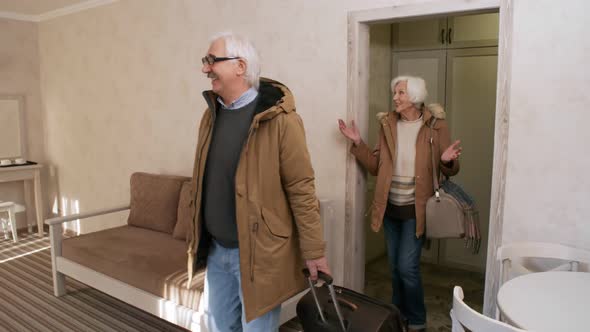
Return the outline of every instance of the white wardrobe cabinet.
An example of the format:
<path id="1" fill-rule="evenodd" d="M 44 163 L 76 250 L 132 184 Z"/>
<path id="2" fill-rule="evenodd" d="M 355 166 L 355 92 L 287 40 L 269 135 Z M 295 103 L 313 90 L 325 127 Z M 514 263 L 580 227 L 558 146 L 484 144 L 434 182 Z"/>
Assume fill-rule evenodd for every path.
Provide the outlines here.
<path id="1" fill-rule="evenodd" d="M 498 13 L 486 13 L 481 14 L 457 16 L 396 23 L 392 25 L 392 42 L 394 51 L 430 50 L 460 48 L 497 46 L 498 42 L 498 29 L 499 17 Z"/>

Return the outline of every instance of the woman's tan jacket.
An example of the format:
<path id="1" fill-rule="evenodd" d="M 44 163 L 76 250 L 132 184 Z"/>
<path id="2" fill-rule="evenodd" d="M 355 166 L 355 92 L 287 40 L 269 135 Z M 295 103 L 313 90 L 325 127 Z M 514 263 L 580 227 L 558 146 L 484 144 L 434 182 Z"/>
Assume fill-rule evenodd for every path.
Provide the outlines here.
<path id="1" fill-rule="evenodd" d="M 437 171 L 449 176 L 457 174 L 459 170 L 459 164 L 458 160 L 453 161 L 449 168 L 439 160 L 442 154 L 450 144 L 450 133 L 445 119 L 445 112 L 439 104 L 432 104 L 422 109 L 423 117 L 423 124 L 418 133 L 416 144 L 415 171 L 415 200 L 416 222 L 416 236 L 420 238 L 425 232 L 425 212 L 427 199 L 434 194 L 431 150 L 430 139 L 431 135 L 429 126 L 434 116 L 437 120 L 434 125 L 433 132 L 434 153 L 437 162 L 435 166 Z M 359 162 L 368 172 L 377 177 L 373 202 L 369 211 L 371 215 L 371 226 L 374 232 L 378 232 L 382 225 L 389 194 L 395 164 L 398 114 L 394 112 L 378 113 L 377 117 L 380 123 L 380 131 L 375 149 L 371 150 L 364 142 L 351 148 L 351 152 Z"/>

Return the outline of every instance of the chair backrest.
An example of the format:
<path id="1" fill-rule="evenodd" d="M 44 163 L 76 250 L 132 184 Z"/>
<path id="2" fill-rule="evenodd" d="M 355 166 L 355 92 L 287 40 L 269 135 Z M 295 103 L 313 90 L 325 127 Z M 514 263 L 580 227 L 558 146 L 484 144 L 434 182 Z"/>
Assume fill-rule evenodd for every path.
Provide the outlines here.
<path id="1" fill-rule="evenodd" d="M 474 310 L 463 301 L 464 295 L 462 288 L 459 286 L 455 286 L 453 292 L 453 302 L 452 309 L 450 313 L 452 321 L 452 332 L 465 332 L 465 328 L 474 332 L 521 332 L 526 330 L 520 329 L 483 315 Z"/>
<path id="2" fill-rule="evenodd" d="M 534 242 L 519 242 L 503 245 L 497 250 L 497 259 L 501 262 L 500 279 L 500 285 L 508 280 L 508 273 L 519 275 L 537 272 L 532 270 L 514 261 L 519 258 L 534 258 L 557 259 L 566 262 L 558 266 L 544 271 L 577 271 L 579 263 L 590 263 L 590 251 L 554 243 Z"/>

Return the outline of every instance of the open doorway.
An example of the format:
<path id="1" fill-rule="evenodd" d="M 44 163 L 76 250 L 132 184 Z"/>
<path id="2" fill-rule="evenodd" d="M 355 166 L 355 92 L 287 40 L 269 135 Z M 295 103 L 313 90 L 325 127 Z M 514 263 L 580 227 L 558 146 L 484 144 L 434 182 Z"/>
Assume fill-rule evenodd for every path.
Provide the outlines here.
<path id="1" fill-rule="evenodd" d="M 480 210 L 482 241 L 481 251 L 476 252 L 466 248 L 463 239 L 433 240 L 422 251 L 422 277 L 424 286 L 429 328 L 437 331 L 450 325 L 449 312 L 452 299 L 452 288 L 454 284 L 463 286 L 468 304 L 481 312 L 483 300 L 492 171 L 497 68 L 498 24 L 498 10 L 487 13 L 465 14 L 382 24 L 370 25 L 370 60 L 368 144 L 374 147 L 379 130 L 376 113 L 392 111 L 390 80 L 398 75 L 412 75 L 424 78 L 429 92 L 425 104 L 437 103 L 443 106 L 453 140 L 461 139 L 463 148 L 460 173 L 452 179 L 467 190 L 474 198 Z M 365 218 L 365 262 L 365 293 L 387 302 L 391 299 L 391 275 L 387 260 L 383 230 L 379 233 L 372 232 L 369 227 L 370 222 L 368 214 Z M 375 177 L 369 176 L 367 180 L 366 205 L 371 203 L 374 193 Z"/>
<path id="2" fill-rule="evenodd" d="M 482 235 L 486 240 L 479 255 L 472 255 L 462 248 L 460 240 L 445 241 L 434 245 L 422 255 L 432 266 L 446 269 L 450 278 L 446 282 L 452 285 L 460 282 L 455 276 L 475 274 L 480 290 L 485 279 L 485 292 L 483 298 L 478 298 L 476 308 L 483 304 L 483 312 L 491 317 L 495 309 L 495 296 L 497 292 L 498 266 L 495 260 L 495 252 L 501 241 L 504 182 L 506 170 L 506 154 L 508 105 L 506 95 L 509 82 L 509 60 L 511 20 L 511 1 L 480 1 L 453 1 L 403 6 L 352 13 L 349 17 L 349 73 L 348 120 L 355 119 L 364 138 L 376 134 L 370 126 L 374 119 L 370 109 L 390 110 L 389 80 L 396 74 L 411 74 L 423 76 L 429 84 L 430 100 L 445 104 L 449 117 L 449 123 L 453 138 L 463 138 L 464 144 L 473 131 L 483 135 L 479 138 L 487 143 L 487 159 L 481 161 L 475 154 L 469 157 L 462 157 L 462 170 L 456 180 L 477 198 L 480 211 L 484 211 L 480 219 L 482 224 L 488 226 L 488 234 Z M 371 180 L 366 178 L 352 156 L 348 161 L 346 206 L 345 237 L 342 245 L 346 259 L 342 265 L 342 269 L 349 272 L 343 282 L 345 286 L 362 291 L 365 285 L 365 263 L 379 258 L 380 249 L 365 245 L 384 242 L 383 237 L 367 238 L 366 223 L 362 223 L 367 205 L 367 192 L 371 190 Z M 479 38 L 480 45 L 463 44 L 461 33 L 451 32 L 450 43 L 457 43 L 452 47 L 444 46 L 422 49 L 423 45 L 408 45 L 399 34 L 405 28 L 400 24 L 419 24 L 420 28 L 408 29 L 421 34 L 428 24 L 440 29 L 442 23 L 448 29 L 450 20 L 453 29 L 474 19 L 466 16 L 477 14 L 495 18 L 496 38 Z M 387 26 L 382 27 L 381 38 L 391 43 L 380 51 L 389 50 L 389 59 L 379 59 L 383 66 L 389 66 L 389 70 L 381 70 L 385 92 L 380 92 L 384 101 L 379 105 L 373 104 L 371 88 L 372 80 L 369 69 L 371 64 L 370 47 L 371 28 L 378 25 Z M 482 102 L 482 98 L 491 103 L 491 113 L 477 115 L 472 105 Z M 465 172 L 466 163 L 485 163 L 488 175 L 484 175 L 478 170 Z M 476 80 L 476 85 L 466 84 L 470 80 L 482 77 L 473 69 L 483 62 L 488 65 L 483 72 L 489 78 Z M 433 40 L 448 42 L 449 29 L 442 33 L 438 30 Z M 418 72 L 428 67 L 442 69 L 446 75 Z M 486 181 L 488 187 L 479 189 L 478 180 Z M 468 150 L 480 151 L 480 147 L 469 144 Z M 477 29 L 469 29 L 463 39 Z M 387 297 L 384 291 L 378 291 L 381 296 Z M 486 90 L 485 97 L 477 93 Z M 473 92 L 460 94 L 466 89 Z M 496 40 L 491 45 L 488 39 Z M 396 39 L 398 48 L 394 46 Z"/>

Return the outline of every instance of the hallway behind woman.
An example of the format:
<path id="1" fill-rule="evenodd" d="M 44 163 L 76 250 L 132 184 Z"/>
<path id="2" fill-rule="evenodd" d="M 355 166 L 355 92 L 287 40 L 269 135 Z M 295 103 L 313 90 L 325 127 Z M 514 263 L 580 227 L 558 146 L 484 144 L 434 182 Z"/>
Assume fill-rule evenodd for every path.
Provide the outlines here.
<path id="1" fill-rule="evenodd" d="M 452 306 L 452 293 L 454 285 L 460 285 L 465 293 L 465 301 L 471 307 L 480 312 L 482 311 L 484 290 L 484 274 L 479 272 L 467 271 L 459 269 L 426 263 L 422 263 L 421 268 L 427 314 L 427 332 L 451 331 L 451 322 L 449 314 Z M 387 303 L 390 301 L 392 293 L 391 286 L 391 276 L 386 255 L 366 264 L 365 294 Z"/>

